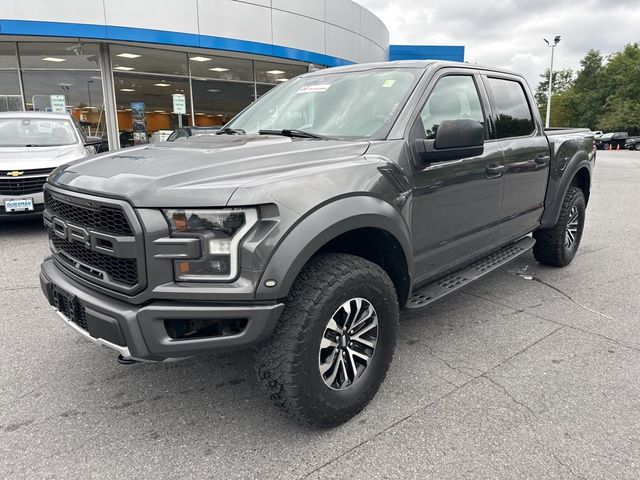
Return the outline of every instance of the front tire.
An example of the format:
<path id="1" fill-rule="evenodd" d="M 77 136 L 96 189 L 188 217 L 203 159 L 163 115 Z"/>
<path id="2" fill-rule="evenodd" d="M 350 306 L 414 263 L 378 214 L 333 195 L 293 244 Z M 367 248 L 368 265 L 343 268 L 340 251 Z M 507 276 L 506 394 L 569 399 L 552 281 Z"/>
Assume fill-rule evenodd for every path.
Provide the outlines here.
<path id="1" fill-rule="evenodd" d="M 299 274 L 285 302 L 285 309 L 272 335 L 258 350 L 256 356 L 256 370 L 259 381 L 270 399 L 289 416 L 304 424 L 322 427 L 332 427 L 344 423 L 362 410 L 375 395 L 385 377 L 393 356 L 399 315 L 399 308 L 394 286 L 386 273 L 377 265 L 357 256 L 342 254 L 323 254 L 312 259 Z"/>
<path id="2" fill-rule="evenodd" d="M 534 256 L 540 263 L 558 267 L 564 267 L 572 261 L 576 254 L 581 240 L 585 221 L 586 203 L 582 190 L 576 187 L 570 187 L 565 196 L 558 221 L 554 227 L 535 231 L 533 236 L 536 240 L 533 250 Z"/>

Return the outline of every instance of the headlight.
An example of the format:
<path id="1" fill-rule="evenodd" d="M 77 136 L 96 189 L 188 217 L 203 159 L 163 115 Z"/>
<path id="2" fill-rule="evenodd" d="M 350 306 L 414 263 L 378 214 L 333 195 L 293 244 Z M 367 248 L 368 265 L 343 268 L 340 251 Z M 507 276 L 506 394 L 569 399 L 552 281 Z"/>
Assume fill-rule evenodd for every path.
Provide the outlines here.
<path id="1" fill-rule="evenodd" d="M 230 280 L 236 277 L 238 270 L 238 258 L 239 246 L 241 241 L 258 220 L 257 210 L 252 208 L 245 209 L 168 209 L 162 211 L 169 222 L 172 237 L 195 237 L 201 239 L 203 255 L 199 260 L 174 260 L 175 279 L 179 281 L 211 281 Z"/>

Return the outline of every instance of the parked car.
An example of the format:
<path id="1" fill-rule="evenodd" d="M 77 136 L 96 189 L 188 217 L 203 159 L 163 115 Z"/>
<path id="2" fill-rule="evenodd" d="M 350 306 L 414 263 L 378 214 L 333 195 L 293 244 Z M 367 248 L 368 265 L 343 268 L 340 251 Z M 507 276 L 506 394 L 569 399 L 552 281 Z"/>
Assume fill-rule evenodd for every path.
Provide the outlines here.
<path id="1" fill-rule="evenodd" d="M 625 148 L 632 150 L 640 151 L 640 137 L 630 137 L 626 140 L 625 144 Z"/>
<path id="2" fill-rule="evenodd" d="M 601 131 L 593 131 L 594 139 L 599 139 L 603 134 L 603 132 Z"/>
<path id="3" fill-rule="evenodd" d="M 95 153 L 95 147 L 102 139 L 95 137 L 85 137 L 77 122 L 70 115 L 38 112 L 0 112 L 0 217 L 15 217 L 27 215 L 40 214 L 44 208 L 43 187 L 47 176 L 58 166 L 68 162 L 86 157 Z"/>
<path id="4" fill-rule="evenodd" d="M 348 66 L 307 73 L 282 85 L 247 108 L 215 135 L 185 145 L 170 141 L 111 156 L 78 161 L 57 170 L 47 181 L 45 221 L 50 233 L 51 256 L 42 264 L 41 283 L 45 296 L 64 322 L 87 339 L 116 351 L 120 362 L 160 361 L 235 349 L 256 349 L 258 379 L 268 396 L 287 414 L 308 425 L 333 426 L 348 420 L 367 405 L 385 378 L 394 353 L 400 308 L 420 309 L 529 251 L 543 264 L 562 267 L 572 262 L 581 241 L 596 154 L 591 131 L 584 129 L 544 129 L 525 78 L 505 71 L 452 62 L 411 61 Z"/>
<path id="5" fill-rule="evenodd" d="M 625 148 L 625 143 L 628 137 L 627 132 L 614 132 L 612 133 L 606 133 L 595 139 L 595 144 L 597 149 L 608 150 L 610 149 Z"/>
<path id="6" fill-rule="evenodd" d="M 191 137 L 198 137 L 216 134 L 220 127 L 215 126 L 211 127 L 205 127 L 187 126 L 185 127 L 181 127 L 175 130 L 167 139 L 167 141 L 172 142 L 181 139 L 185 139 Z"/>

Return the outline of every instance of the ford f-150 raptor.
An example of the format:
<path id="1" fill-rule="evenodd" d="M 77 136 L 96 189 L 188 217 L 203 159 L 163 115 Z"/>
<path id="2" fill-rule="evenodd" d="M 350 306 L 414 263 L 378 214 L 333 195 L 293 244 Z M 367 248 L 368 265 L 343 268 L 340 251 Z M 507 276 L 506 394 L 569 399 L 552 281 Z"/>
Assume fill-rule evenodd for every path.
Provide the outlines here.
<path id="1" fill-rule="evenodd" d="M 590 130 L 544 130 L 530 91 L 521 75 L 462 63 L 405 61 L 340 67 L 305 74 L 270 91 L 210 137 L 173 143 L 139 146 L 71 163 L 52 172 L 45 187 L 45 218 L 52 255 L 42 263 L 41 284 L 49 302 L 67 324 L 89 340 L 117 351 L 121 362 L 162 361 L 233 349 L 255 349 L 257 377 L 270 398 L 291 416 L 309 425 L 332 426 L 344 422 L 364 408 L 381 385 L 393 356 L 400 309 L 420 309 L 533 248 L 535 259 L 544 264 L 562 267 L 572 262 L 581 241 L 595 155 Z"/>

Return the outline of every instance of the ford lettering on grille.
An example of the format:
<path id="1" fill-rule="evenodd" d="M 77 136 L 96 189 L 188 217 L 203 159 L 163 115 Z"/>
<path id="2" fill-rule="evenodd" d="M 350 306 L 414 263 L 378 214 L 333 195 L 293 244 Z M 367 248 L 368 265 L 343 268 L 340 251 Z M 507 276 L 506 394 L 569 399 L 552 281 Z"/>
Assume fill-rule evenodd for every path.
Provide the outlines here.
<path id="1" fill-rule="evenodd" d="M 146 273 L 144 267 L 144 249 L 142 242 L 137 242 L 137 235 L 131 225 L 136 221 L 133 212 L 126 213 L 126 207 L 118 203 L 83 195 L 58 194 L 47 186 L 45 190 L 45 201 L 44 222 L 49 231 L 49 238 L 52 251 L 58 264 L 68 269 L 86 281 L 123 293 L 131 294 L 141 290 L 146 285 Z"/>

